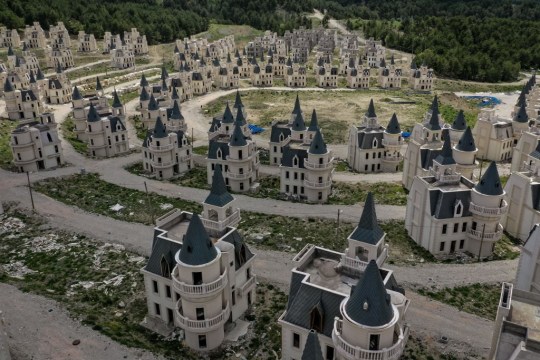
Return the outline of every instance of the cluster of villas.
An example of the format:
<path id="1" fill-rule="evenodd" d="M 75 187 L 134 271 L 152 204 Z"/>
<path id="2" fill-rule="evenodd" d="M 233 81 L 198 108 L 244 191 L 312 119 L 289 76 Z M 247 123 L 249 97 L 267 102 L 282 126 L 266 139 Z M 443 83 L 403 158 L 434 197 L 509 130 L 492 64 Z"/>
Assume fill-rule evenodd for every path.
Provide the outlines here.
<path id="1" fill-rule="evenodd" d="M 12 50 L 17 48 L 30 49 L 41 49 L 45 51 L 47 67 L 55 69 L 60 66 L 64 70 L 75 66 L 72 51 L 75 47 L 63 22 L 59 22 L 55 25 L 51 25 L 47 33 L 42 27 L 39 22 L 35 22 L 31 25 L 27 25 L 24 30 L 23 40 L 16 29 L 9 29 L 0 26 L 0 48 L 4 47 Z M 135 27 L 128 31 L 124 31 L 123 35 L 105 32 L 102 51 L 111 55 L 111 66 L 120 69 L 127 69 L 135 66 L 135 56 L 148 54 L 148 43 L 145 35 L 141 35 Z M 95 35 L 79 31 L 77 35 L 76 51 L 80 53 L 94 53 L 99 50 Z"/>

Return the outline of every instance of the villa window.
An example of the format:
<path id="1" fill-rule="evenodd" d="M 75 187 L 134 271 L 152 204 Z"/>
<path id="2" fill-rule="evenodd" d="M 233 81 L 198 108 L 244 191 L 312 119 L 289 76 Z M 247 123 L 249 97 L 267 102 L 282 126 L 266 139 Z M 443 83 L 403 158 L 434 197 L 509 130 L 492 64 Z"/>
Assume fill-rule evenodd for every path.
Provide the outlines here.
<path id="1" fill-rule="evenodd" d="M 440 245 L 439 251 L 444 251 L 445 249 L 445 242 L 441 242 Z"/>
<path id="2" fill-rule="evenodd" d="M 297 333 L 293 333 L 293 347 L 298 348 L 300 348 L 300 335 Z"/>
<path id="3" fill-rule="evenodd" d="M 334 348 L 332 346 L 328 346 L 327 344 L 326 349 L 326 355 L 325 359 L 328 360 L 334 360 Z"/>
<path id="4" fill-rule="evenodd" d="M 158 289 L 158 285 L 157 281 L 153 280 L 153 289 L 154 293 L 157 293 L 155 294 L 159 293 Z"/>
<path id="5" fill-rule="evenodd" d="M 162 276 L 168 278 L 170 277 L 170 266 L 164 256 L 163 255 L 160 262 L 161 272 Z"/>
<path id="6" fill-rule="evenodd" d="M 446 234 L 447 232 L 447 224 L 444 224 L 442 227 L 442 234 Z"/>
<path id="7" fill-rule="evenodd" d="M 459 249 L 463 249 L 464 247 L 464 241 L 465 241 L 463 238 L 461 241 L 460 239 L 459 248 Z"/>
<path id="8" fill-rule="evenodd" d="M 378 334 L 370 334 L 369 346 L 369 350 L 379 350 L 379 345 L 380 335 Z"/>
<path id="9" fill-rule="evenodd" d="M 467 224 L 465 221 L 462 225 L 462 232 L 465 232 L 467 229 Z"/>
<path id="10" fill-rule="evenodd" d="M 207 347 L 206 336 L 207 335 L 199 335 L 198 338 L 199 344 L 199 348 L 203 349 Z"/>
<path id="11" fill-rule="evenodd" d="M 166 285 L 166 296 L 167 298 L 171 298 L 172 296 L 171 291 L 171 287 L 168 285 Z"/>
<path id="12" fill-rule="evenodd" d="M 459 223 L 455 223 L 454 225 L 453 232 L 455 233 L 459 231 Z"/>
<path id="13" fill-rule="evenodd" d="M 322 333 L 323 329 L 323 315 L 319 309 L 318 307 L 314 307 L 311 312 L 310 315 L 310 328 L 320 333 Z"/>
<path id="14" fill-rule="evenodd" d="M 158 303 L 153 304 L 155 305 L 155 311 L 156 315 L 160 316 L 161 315 L 160 306 Z"/>

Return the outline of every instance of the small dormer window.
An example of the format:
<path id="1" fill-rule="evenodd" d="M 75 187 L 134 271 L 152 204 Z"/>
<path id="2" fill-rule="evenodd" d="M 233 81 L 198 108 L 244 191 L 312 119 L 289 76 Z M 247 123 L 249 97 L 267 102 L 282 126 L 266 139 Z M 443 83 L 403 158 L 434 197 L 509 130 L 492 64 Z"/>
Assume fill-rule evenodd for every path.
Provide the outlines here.
<path id="1" fill-rule="evenodd" d="M 293 159 L 293 164 L 294 166 L 298 166 L 298 163 L 299 161 L 297 156 L 296 155 Z"/>
<path id="2" fill-rule="evenodd" d="M 373 148 L 377 148 L 378 146 L 378 141 L 375 137 L 373 140 L 372 146 Z"/>
<path id="3" fill-rule="evenodd" d="M 221 149 L 218 149 L 216 154 L 217 158 L 221 159 L 222 157 L 222 153 Z"/>
<path id="4" fill-rule="evenodd" d="M 463 214 L 463 205 L 460 199 L 459 201 L 457 201 L 454 207 L 454 217 L 461 217 Z"/>
<path id="5" fill-rule="evenodd" d="M 279 140 L 281 143 L 284 139 L 284 136 L 282 132 L 279 136 Z"/>

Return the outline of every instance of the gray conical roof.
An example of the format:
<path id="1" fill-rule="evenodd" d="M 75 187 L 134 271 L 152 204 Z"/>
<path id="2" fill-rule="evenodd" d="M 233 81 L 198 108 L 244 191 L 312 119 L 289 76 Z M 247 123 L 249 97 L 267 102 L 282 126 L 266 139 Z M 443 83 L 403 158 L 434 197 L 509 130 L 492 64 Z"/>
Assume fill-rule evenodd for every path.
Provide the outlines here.
<path id="1" fill-rule="evenodd" d="M 176 86 L 174 86 L 173 89 L 171 97 L 172 100 L 178 100 L 180 99 L 178 94 Z"/>
<path id="2" fill-rule="evenodd" d="M 97 122 L 101 120 L 101 118 L 93 104 L 91 102 L 87 117 L 87 122 Z"/>
<path id="3" fill-rule="evenodd" d="M 212 180 L 212 184 L 210 192 L 206 199 L 204 203 L 215 206 L 222 207 L 234 200 L 233 196 L 228 192 L 223 176 L 222 172 L 222 168 L 220 164 L 216 164 L 213 175 Z"/>
<path id="4" fill-rule="evenodd" d="M 314 108 L 313 110 L 310 124 L 308 128 L 308 131 L 316 131 L 319 129 L 317 116 L 316 111 Z"/>
<path id="5" fill-rule="evenodd" d="M 522 105 L 526 105 L 526 94 L 522 91 L 519 96 L 517 101 L 516 106 L 520 106 L 521 107 Z"/>
<path id="6" fill-rule="evenodd" d="M 103 88 L 100 81 L 99 77 L 96 77 L 96 91 L 100 91 L 104 89 Z"/>
<path id="7" fill-rule="evenodd" d="M 391 57 L 391 65 L 394 65 L 395 63 L 394 54 L 392 54 Z"/>
<path id="8" fill-rule="evenodd" d="M 434 160 L 438 162 L 439 164 L 444 165 L 451 165 L 456 163 L 453 157 L 452 149 L 451 146 L 450 137 L 448 134 L 446 137 L 445 135 L 443 146 L 441 152 Z"/>
<path id="9" fill-rule="evenodd" d="M 33 71 L 30 71 L 30 81 L 29 81 L 32 85 L 32 83 L 36 83 L 36 81 Z"/>
<path id="10" fill-rule="evenodd" d="M 7 77 L 4 84 L 4 92 L 9 92 L 14 91 L 14 89 L 11 83 Z"/>
<path id="11" fill-rule="evenodd" d="M 113 100 L 112 107 L 115 108 L 122 108 L 123 106 L 118 95 L 117 91 L 115 89 L 113 92 Z"/>
<path id="12" fill-rule="evenodd" d="M 302 131 L 306 130 L 304 119 L 301 112 L 297 112 L 296 115 L 292 125 L 292 130 L 295 131 Z"/>
<path id="13" fill-rule="evenodd" d="M 310 145 L 309 151 L 307 151 L 311 154 L 320 155 L 326 154 L 327 152 L 327 148 L 321 133 L 319 129 L 317 128 L 313 139 Z"/>
<path id="14" fill-rule="evenodd" d="M 431 130 L 441 130 L 441 127 L 439 123 L 439 116 L 438 105 L 434 106 L 432 106 L 432 110 L 431 117 L 426 127 L 427 128 Z"/>
<path id="15" fill-rule="evenodd" d="M 400 126 L 396 113 L 393 113 L 393 114 L 386 128 L 386 132 L 390 134 L 400 134 L 401 132 Z"/>
<path id="16" fill-rule="evenodd" d="M 430 106 L 431 111 L 435 111 L 439 112 L 439 108 L 438 97 L 439 96 L 435 95 L 432 101 L 431 108 Z"/>
<path id="17" fill-rule="evenodd" d="M 487 195 L 503 195 L 503 188 L 500 179 L 496 164 L 494 161 L 492 161 L 483 175 L 479 182 L 475 185 L 475 190 L 482 194 Z"/>
<path id="18" fill-rule="evenodd" d="M 181 113 L 178 101 L 174 99 L 173 104 L 173 105 L 170 116 L 170 119 L 177 120 L 183 120 L 184 118 L 182 114 Z"/>
<path id="19" fill-rule="evenodd" d="M 161 73 L 161 79 L 164 80 L 168 78 L 169 76 L 169 75 L 165 67 L 166 66 L 162 66 Z"/>
<path id="20" fill-rule="evenodd" d="M 222 123 L 233 123 L 234 121 L 234 117 L 229 105 L 228 101 L 222 118 Z"/>
<path id="21" fill-rule="evenodd" d="M 143 87 L 147 87 L 149 84 L 144 73 L 143 73 L 141 77 L 140 86 Z"/>
<path id="22" fill-rule="evenodd" d="M 292 113 L 293 114 L 297 114 L 301 113 L 301 109 L 299 97 L 298 92 L 295 101 L 294 107 Z"/>
<path id="23" fill-rule="evenodd" d="M 179 260 L 184 264 L 195 266 L 206 264 L 212 261 L 216 258 L 218 253 L 211 240 L 202 222 L 197 214 L 193 214 L 190 221 L 187 231 L 184 237 L 182 247 L 179 254 Z"/>
<path id="24" fill-rule="evenodd" d="M 239 91 L 237 90 L 236 96 L 235 98 L 235 102 L 233 108 L 237 109 L 241 107 L 243 107 L 243 105 Z"/>
<path id="25" fill-rule="evenodd" d="M 319 340 L 317 334 L 314 330 L 310 330 L 308 335 L 304 349 L 302 355 L 301 360 L 324 360 Z"/>
<path id="26" fill-rule="evenodd" d="M 380 67 L 383 68 L 387 67 L 386 66 L 386 62 L 384 58 L 383 58 L 380 63 Z"/>
<path id="27" fill-rule="evenodd" d="M 387 292 L 375 260 L 371 260 L 367 266 L 362 277 L 359 280 L 356 286 L 352 289 L 351 294 L 345 305 L 345 309 L 346 313 L 350 319 L 359 324 L 370 327 L 378 327 L 386 325 L 392 321 L 394 314 L 391 302 L 391 297 Z"/>
<path id="28" fill-rule="evenodd" d="M 416 70 L 417 69 L 417 65 L 415 60 L 412 60 L 411 63 L 410 69 L 412 70 Z"/>
<path id="29" fill-rule="evenodd" d="M 247 124 L 243 112 L 243 107 L 239 107 L 237 111 L 235 122 L 235 124 L 239 126 L 243 126 Z"/>
<path id="30" fill-rule="evenodd" d="M 56 73 L 60 74 L 61 73 L 63 72 L 62 68 L 59 62 L 58 63 L 56 69 Z"/>
<path id="31" fill-rule="evenodd" d="M 10 45 L 8 48 L 7 56 L 11 56 L 15 55 L 12 47 Z"/>
<path id="32" fill-rule="evenodd" d="M 153 95 L 152 93 L 150 96 L 150 99 L 148 105 L 148 110 L 158 110 L 159 108 L 158 104 Z"/>
<path id="33" fill-rule="evenodd" d="M 467 127 L 467 125 L 463 110 L 459 110 L 459 111 L 452 125 L 452 129 L 462 131 L 466 129 Z"/>
<path id="34" fill-rule="evenodd" d="M 351 239 L 363 242 L 374 245 L 378 243 L 384 235 L 384 232 L 378 224 L 373 196 L 370 191 L 367 195 L 365 202 L 364 207 L 359 223 L 350 236 Z"/>
<path id="35" fill-rule="evenodd" d="M 45 77 L 43 73 L 39 67 L 37 70 L 37 80 L 41 80 L 45 79 Z"/>
<path id="36" fill-rule="evenodd" d="M 234 128 L 233 133 L 230 139 L 229 145 L 232 146 L 246 146 L 247 142 L 245 137 L 240 126 L 236 123 Z"/>
<path id="37" fill-rule="evenodd" d="M 470 127 L 467 127 L 465 131 L 461 137 L 458 143 L 455 147 L 458 150 L 463 151 L 467 151 L 469 152 L 474 151 L 477 149 L 475 145 L 475 141 Z"/>
<path id="38" fill-rule="evenodd" d="M 519 123 L 526 123 L 530 120 L 529 119 L 526 109 L 526 104 L 522 104 L 519 109 L 513 120 Z"/>
<path id="39" fill-rule="evenodd" d="M 372 118 L 377 117 L 374 106 L 373 99 L 371 99 L 369 104 L 368 109 L 366 113 L 366 115 L 368 118 Z"/>
<path id="40" fill-rule="evenodd" d="M 83 97 L 80 92 L 76 85 L 75 86 L 72 93 L 72 100 L 82 100 L 83 98 Z"/>
<path id="41" fill-rule="evenodd" d="M 140 101 L 148 101 L 150 98 L 148 94 L 148 92 L 147 92 L 145 87 L 143 87 L 140 95 Z"/>
<path id="42" fill-rule="evenodd" d="M 25 52 L 29 50 L 29 49 L 26 42 L 23 42 L 23 46 L 22 51 Z"/>
<path id="43" fill-rule="evenodd" d="M 163 123 L 160 116 L 158 116 L 156 120 L 155 126 L 153 132 L 153 138 L 164 138 L 168 136 L 165 125 Z"/>

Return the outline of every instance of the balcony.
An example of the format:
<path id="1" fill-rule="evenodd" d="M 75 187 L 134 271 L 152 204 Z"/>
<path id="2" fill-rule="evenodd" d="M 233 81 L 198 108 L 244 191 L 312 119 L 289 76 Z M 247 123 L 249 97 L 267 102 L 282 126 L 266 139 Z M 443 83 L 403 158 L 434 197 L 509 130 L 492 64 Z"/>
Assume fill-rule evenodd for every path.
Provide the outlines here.
<path id="1" fill-rule="evenodd" d="M 188 318 L 183 315 L 183 311 L 181 303 L 182 299 L 177 302 L 176 311 L 175 309 L 176 315 L 177 325 L 183 329 L 189 331 L 197 333 L 203 333 L 212 331 L 222 326 L 227 320 L 229 316 L 230 312 L 230 307 L 228 301 L 225 307 L 220 314 L 212 318 L 204 320 L 192 320 Z"/>
<path id="2" fill-rule="evenodd" d="M 191 298 L 204 297 L 211 295 L 222 290 L 228 282 L 227 270 L 216 280 L 212 282 L 199 285 L 193 285 L 182 282 L 178 279 L 179 273 L 178 266 L 175 266 L 172 276 L 173 282 L 173 287 L 179 291 L 180 295 Z"/>
<path id="3" fill-rule="evenodd" d="M 400 331 L 400 334 L 394 334 L 395 340 L 397 340 L 393 346 L 380 350 L 367 350 L 353 345 L 349 343 L 341 337 L 342 327 L 342 320 L 336 318 L 334 324 L 334 328 L 332 332 L 332 339 L 337 351 L 344 359 L 351 360 L 399 360 L 405 348 L 407 337 L 408 339 L 409 328 L 405 326 L 405 331 Z"/>
<path id="4" fill-rule="evenodd" d="M 402 140 L 397 140 L 383 139 L 382 141 L 382 145 L 386 147 L 388 146 L 391 147 L 391 146 L 400 147 L 404 144 L 404 141 Z"/>
<path id="5" fill-rule="evenodd" d="M 13 161 L 16 166 L 21 165 L 25 165 L 41 160 L 41 158 L 33 158 L 31 159 L 26 160 L 14 159 Z"/>
<path id="6" fill-rule="evenodd" d="M 499 240 L 502 236 L 503 232 L 503 228 L 501 224 L 497 224 L 497 231 L 495 232 L 482 232 L 482 230 L 473 230 L 471 229 L 467 231 L 469 238 L 479 241 L 489 241 L 493 242 Z"/>
<path id="7" fill-rule="evenodd" d="M 307 159 L 304 160 L 304 164 L 305 168 L 312 170 L 325 170 L 329 169 L 333 167 L 333 162 L 334 158 L 332 157 L 328 163 L 323 164 L 319 164 L 307 161 L 309 160 Z"/>
<path id="8" fill-rule="evenodd" d="M 470 205 L 469 210 L 474 214 L 482 216 L 500 216 L 506 214 L 508 210 L 508 204 L 507 202 L 503 200 L 503 204 L 501 207 L 495 208 L 485 207 L 477 205 L 471 202 Z"/>
<path id="9" fill-rule="evenodd" d="M 215 221 L 207 219 L 201 218 L 202 221 L 205 228 L 208 229 L 217 231 L 221 231 L 232 224 L 235 223 L 239 222 L 240 218 L 240 210 L 238 209 L 232 213 L 229 217 L 222 221 Z"/>
<path id="10" fill-rule="evenodd" d="M 159 152 L 168 151 L 174 148 L 172 143 L 167 145 L 162 146 L 158 146 L 151 144 L 148 145 L 149 150 Z"/>
<path id="11" fill-rule="evenodd" d="M 241 297 L 242 297 L 246 294 L 255 286 L 256 282 L 256 277 L 255 275 L 251 275 L 253 276 L 245 282 L 239 289 L 238 295 Z"/>
<path id="12" fill-rule="evenodd" d="M 306 187 L 316 189 L 320 189 L 327 188 L 331 187 L 332 183 L 332 181 L 316 182 L 305 180 L 304 183 Z"/>
<path id="13" fill-rule="evenodd" d="M 32 142 L 27 143 L 23 144 L 16 144 L 12 142 L 11 141 L 10 146 L 14 149 L 19 149 L 27 147 L 30 147 L 34 145 L 34 143 Z"/>
<path id="14" fill-rule="evenodd" d="M 252 175 L 250 171 L 243 173 L 233 173 L 228 171 L 227 170 L 226 175 L 229 179 L 240 180 L 245 180 L 251 177 Z"/>
<path id="15" fill-rule="evenodd" d="M 153 167 L 156 168 L 164 168 L 172 166 L 174 164 L 172 160 L 170 161 L 162 162 L 158 162 L 151 160 L 150 162 Z"/>

